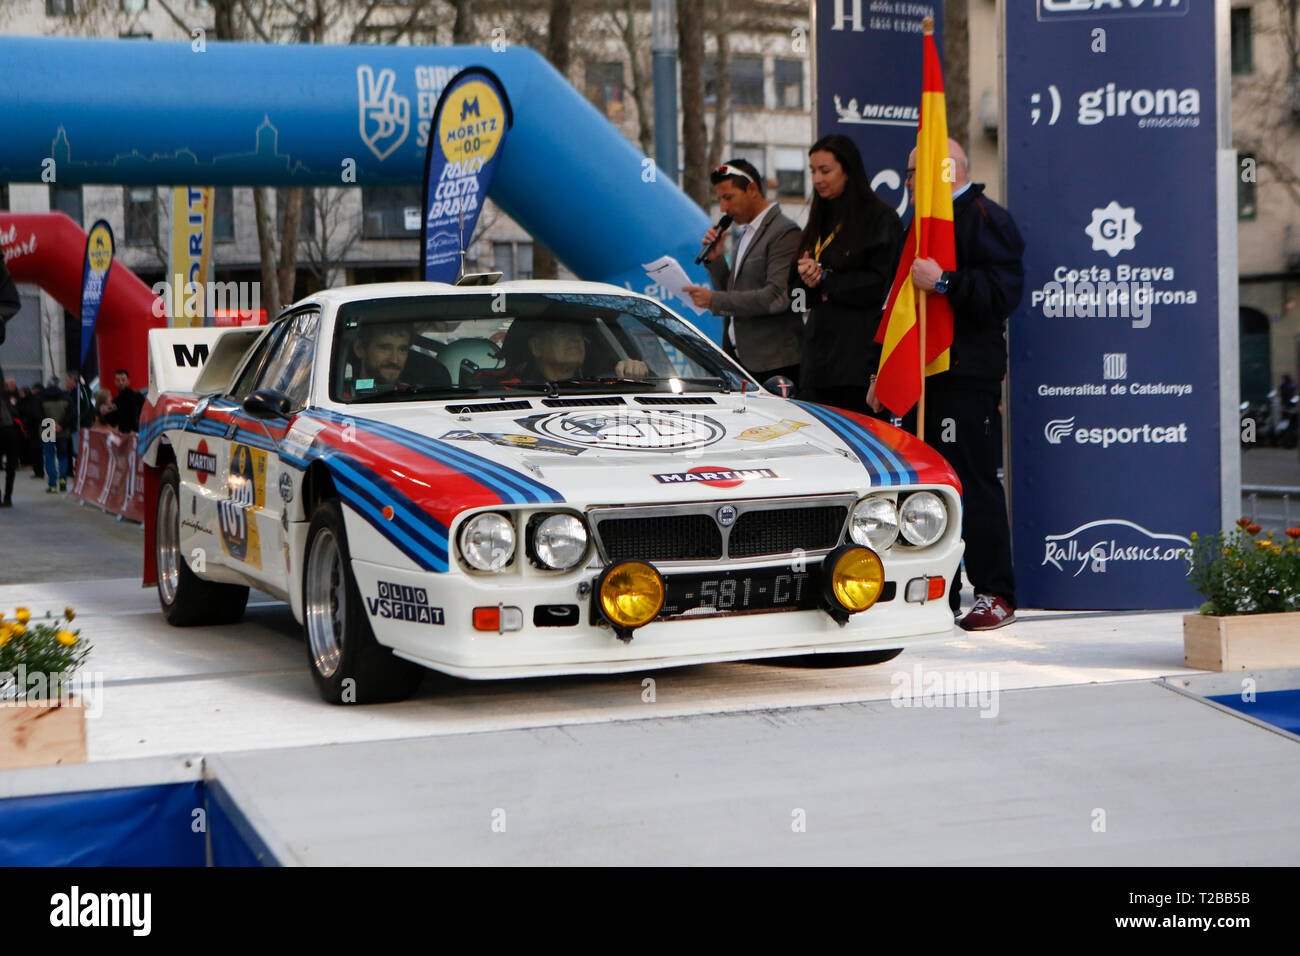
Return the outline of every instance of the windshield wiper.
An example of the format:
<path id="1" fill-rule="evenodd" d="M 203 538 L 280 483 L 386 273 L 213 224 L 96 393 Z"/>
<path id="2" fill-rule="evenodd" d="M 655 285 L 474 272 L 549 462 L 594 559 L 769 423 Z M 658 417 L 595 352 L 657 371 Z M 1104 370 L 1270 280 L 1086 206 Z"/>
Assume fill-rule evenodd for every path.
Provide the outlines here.
<path id="1" fill-rule="evenodd" d="M 726 379 L 719 377 L 687 377 L 674 376 L 670 377 L 652 378 L 644 380 L 648 382 L 665 383 L 673 381 L 689 385 L 714 386 L 723 393 L 730 393 L 733 389 Z"/>
<path id="2" fill-rule="evenodd" d="M 352 403 L 357 404 L 362 403 L 392 401 L 400 401 L 415 397 L 425 397 L 438 394 L 476 394 L 482 390 L 479 386 L 445 385 L 410 387 L 400 387 L 355 398 Z"/>
<path id="3" fill-rule="evenodd" d="M 598 390 L 609 390 L 619 387 L 633 386 L 653 390 L 655 386 L 654 381 L 649 379 L 638 379 L 622 378 L 611 376 L 598 376 L 596 377 L 579 377 L 557 380 L 550 383 L 555 386 L 574 387 Z"/>

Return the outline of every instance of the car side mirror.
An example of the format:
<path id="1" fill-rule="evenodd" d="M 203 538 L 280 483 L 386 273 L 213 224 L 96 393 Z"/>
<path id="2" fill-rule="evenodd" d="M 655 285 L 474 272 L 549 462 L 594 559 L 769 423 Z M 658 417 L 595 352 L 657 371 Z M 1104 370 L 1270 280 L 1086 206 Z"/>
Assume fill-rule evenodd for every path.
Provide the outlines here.
<path id="1" fill-rule="evenodd" d="M 243 409 L 249 414 L 259 419 L 274 418 L 289 419 L 292 415 L 292 402 L 288 395 L 273 389 L 257 389 L 244 400 Z"/>

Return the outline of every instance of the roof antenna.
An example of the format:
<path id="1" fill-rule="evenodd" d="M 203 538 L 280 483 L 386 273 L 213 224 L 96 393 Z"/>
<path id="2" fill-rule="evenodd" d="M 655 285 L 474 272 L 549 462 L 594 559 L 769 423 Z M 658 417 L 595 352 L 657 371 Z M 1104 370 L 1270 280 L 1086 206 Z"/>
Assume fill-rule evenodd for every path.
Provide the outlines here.
<path id="1" fill-rule="evenodd" d="M 459 252 L 460 262 L 458 270 L 456 284 L 459 284 L 465 273 L 466 250 L 464 236 L 464 200 L 461 196 L 458 203 L 458 221 L 459 243 Z"/>
<path id="2" fill-rule="evenodd" d="M 466 273 L 466 252 L 464 236 L 464 208 L 462 199 L 462 205 L 458 212 L 458 217 L 460 240 L 460 262 L 456 279 L 454 284 L 458 286 L 475 286 L 492 285 L 503 278 L 503 273 L 498 271 L 482 273 Z"/>

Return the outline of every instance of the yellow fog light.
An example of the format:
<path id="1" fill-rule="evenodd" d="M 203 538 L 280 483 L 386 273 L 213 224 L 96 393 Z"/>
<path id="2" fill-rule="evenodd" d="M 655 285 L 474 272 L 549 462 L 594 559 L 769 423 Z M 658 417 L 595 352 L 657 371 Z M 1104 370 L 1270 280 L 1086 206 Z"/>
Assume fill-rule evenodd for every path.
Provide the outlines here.
<path id="1" fill-rule="evenodd" d="M 883 591 L 885 580 L 883 565 L 878 555 L 870 549 L 855 545 L 845 545 L 833 551 L 823 560 L 823 591 L 828 611 L 840 623 L 847 621 L 848 615 L 867 610 L 878 600 Z"/>
<path id="2" fill-rule="evenodd" d="M 601 610 L 622 640 L 630 640 L 632 630 L 649 623 L 658 615 L 664 603 L 665 585 L 662 577 L 652 565 L 637 561 L 623 561 L 606 568 L 598 578 L 597 593 Z"/>

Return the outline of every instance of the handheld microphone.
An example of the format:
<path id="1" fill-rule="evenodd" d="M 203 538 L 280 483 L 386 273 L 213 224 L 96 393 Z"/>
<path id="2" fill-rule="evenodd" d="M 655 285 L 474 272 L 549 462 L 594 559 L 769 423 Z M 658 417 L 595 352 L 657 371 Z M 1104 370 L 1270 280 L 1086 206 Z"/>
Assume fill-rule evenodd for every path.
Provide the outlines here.
<path id="1" fill-rule="evenodd" d="M 724 214 L 718 222 L 716 227 L 718 231 L 717 236 L 702 251 L 695 261 L 696 265 L 703 264 L 707 256 L 722 237 L 733 221 L 730 215 Z"/>

